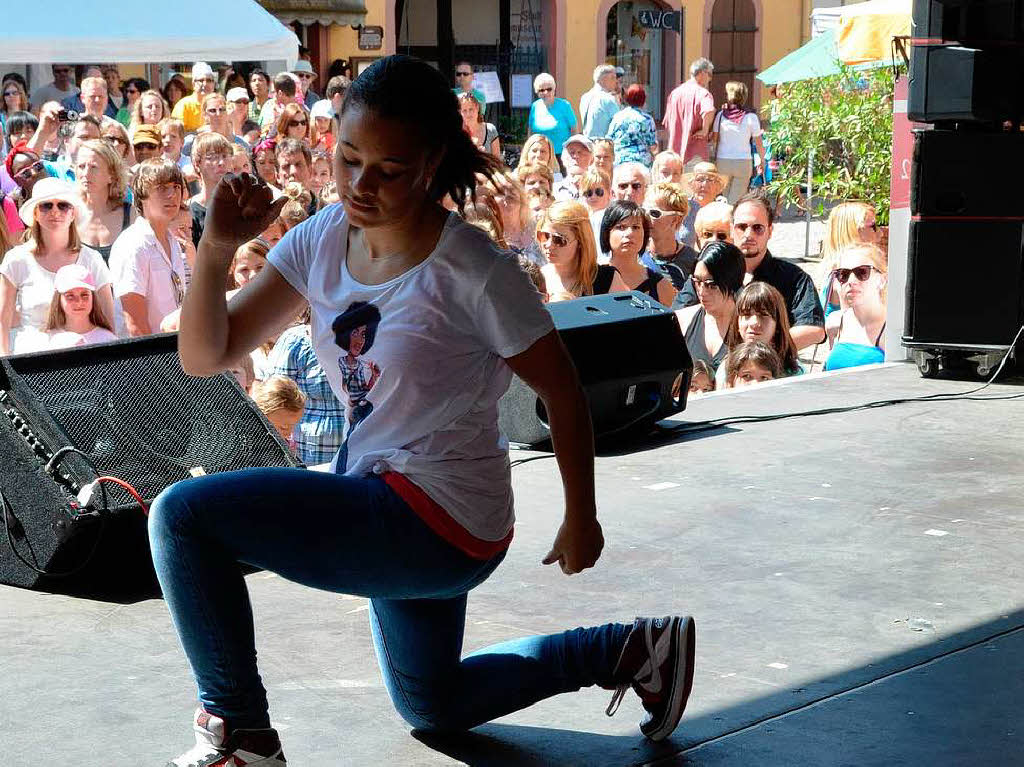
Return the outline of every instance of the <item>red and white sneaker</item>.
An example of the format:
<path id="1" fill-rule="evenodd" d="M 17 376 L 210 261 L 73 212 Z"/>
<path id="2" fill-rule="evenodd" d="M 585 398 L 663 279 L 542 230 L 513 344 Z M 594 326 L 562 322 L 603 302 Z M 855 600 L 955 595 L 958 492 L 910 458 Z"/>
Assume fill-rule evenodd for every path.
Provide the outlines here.
<path id="1" fill-rule="evenodd" d="M 669 736 L 680 721 L 693 685 L 695 653 L 695 624 L 690 616 L 669 616 L 662 618 L 637 618 L 620 655 L 613 676 L 618 684 L 606 712 L 608 716 L 613 716 L 630 686 L 637 693 L 648 715 L 640 724 L 641 731 L 649 739 L 659 741 Z"/>
<path id="2" fill-rule="evenodd" d="M 195 712 L 194 727 L 196 735 L 196 745 L 187 752 L 168 763 L 167 767 L 286 767 L 286 762 L 277 731 L 271 728 L 263 729 L 237 729 L 228 734 L 224 720 L 200 708 Z"/>

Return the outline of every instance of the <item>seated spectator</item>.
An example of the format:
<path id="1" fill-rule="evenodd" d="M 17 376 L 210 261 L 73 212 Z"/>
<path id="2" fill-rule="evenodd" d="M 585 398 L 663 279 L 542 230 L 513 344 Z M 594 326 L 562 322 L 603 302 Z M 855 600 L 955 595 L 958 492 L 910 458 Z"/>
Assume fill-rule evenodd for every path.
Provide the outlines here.
<path id="1" fill-rule="evenodd" d="M 565 170 L 564 178 L 560 181 L 556 182 L 552 191 L 555 200 L 578 199 L 580 178 L 590 165 L 592 161 L 592 146 L 589 139 L 581 134 L 577 134 L 566 139 L 561 157 L 562 163 Z"/>
<path id="2" fill-rule="evenodd" d="M 136 129 L 142 125 L 149 125 L 160 126 L 164 120 L 171 120 L 171 109 L 167 102 L 159 91 L 154 89 L 149 89 L 142 93 L 134 103 L 132 107 L 128 127 L 129 134 L 133 136 Z M 182 136 L 184 136 L 184 127 L 182 123 Z"/>
<path id="3" fill-rule="evenodd" d="M 694 249 L 677 240 L 677 234 L 688 213 L 689 207 L 684 189 L 681 185 L 662 181 L 648 189 L 645 209 L 651 221 L 651 235 L 650 248 L 641 259 L 644 265 L 668 277 L 674 289 L 680 290 L 692 274 L 698 255 Z"/>
<path id="4" fill-rule="evenodd" d="M 615 200 L 604 211 L 600 235 L 600 246 L 602 251 L 610 254 L 610 265 L 615 268 L 627 289 L 641 292 L 669 307 L 676 293 L 670 282 L 657 271 L 644 266 L 640 261 L 640 256 L 645 252 L 650 235 L 650 220 L 640 206 L 631 201 Z"/>
<path id="5" fill-rule="evenodd" d="M 328 153 L 321 149 L 317 149 L 312 152 L 312 170 L 310 191 L 315 195 L 319 195 L 324 186 L 332 180 L 333 174 L 333 169 L 331 157 Z"/>
<path id="6" fill-rule="evenodd" d="M 631 201 L 637 205 L 642 207 L 650 181 L 649 171 L 644 165 L 634 162 L 626 162 L 615 166 L 612 182 L 612 195 L 615 200 L 624 201 Z"/>
<path id="7" fill-rule="evenodd" d="M 716 390 L 716 381 L 706 361 L 702 360 L 693 361 L 693 370 L 689 387 L 689 395 L 698 395 L 710 392 Z M 720 369 L 724 369 L 723 365 Z"/>
<path id="8" fill-rule="evenodd" d="M 85 142 L 78 150 L 75 170 L 77 191 L 79 196 L 79 217 L 76 223 L 81 241 L 98 252 L 103 257 L 104 263 L 108 263 L 112 246 L 117 237 L 134 221 L 135 216 L 131 204 L 125 199 L 128 183 L 128 172 L 119 154 L 108 144 L 100 140 L 91 140 Z"/>
<path id="9" fill-rule="evenodd" d="M 798 358 L 798 353 L 791 336 L 784 300 L 778 291 L 766 283 L 754 281 L 748 284 L 740 292 L 736 302 L 736 311 L 725 340 L 726 346 L 730 349 L 750 341 L 762 341 L 773 348 L 782 362 L 782 376 L 798 375 L 804 372 Z M 718 382 L 720 386 L 725 384 L 725 370 L 720 366 Z"/>
<path id="10" fill-rule="evenodd" d="M 733 207 L 727 203 L 715 201 L 699 209 L 694 222 L 694 231 L 698 248 L 702 248 L 709 242 L 715 239 L 732 243 L 732 223 Z"/>
<path id="11" fill-rule="evenodd" d="M 782 363 L 780 358 L 772 347 L 761 341 L 749 341 L 741 344 L 730 351 L 725 363 L 726 388 L 741 388 L 776 379 L 782 376 Z"/>
<path id="12" fill-rule="evenodd" d="M 75 222 L 78 198 L 72 185 L 59 179 L 45 178 L 36 184 L 31 198 L 21 206 L 20 217 L 28 229 L 26 241 L 8 251 L 0 267 L 0 355 L 37 351 L 48 347 L 49 340 L 44 331 L 54 292 L 55 275 L 60 268 L 69 264 L 79 264 L 88 271 L 98 289 L 97 303 L 107 317 L 113 315 L 113 298 L 110 273 L 98 252 L 81 244 Z"/>
<path id="13" fill-rule="evenodd" d="M 117 238 L 111 251 L 110 264 L 114 278 L 115 292 L 121 302 L 126 335 L 135 337 L 158 332 L 162 319 L 181 307 L 185 286 L 185 270 L 182 252 L 172 229 L 181 207 L 184 189 L 184 180 L 179 167 L 163 157 L 142 162 L 133 183 L 133 203 L 140 217 Z M 209 134 L 227 144 L 218 134 Z"/>
<path id="14" fill-rule="evenodd" d="M 616 159 L 614 149 L 614 143 L 611 139 L 605 138 L 592 139 L 593 152 L 593 156 L 592 166 L 607 173 L 610 179 L 613 175 Z"/>
<path id="15" fill-rule="evenodd" d="M 252 398 L 257 407 L 274 427 L 280 437 L 287 443 L 290 450 L 295 452 L 296 446 L 295 431 L 305 412 L 306 399 L 293 379 L 281 375 L 275 375 L 263 381 L 255 381 L 252 387 Z"/>
<path id="16" fill-rule="evenodd" d="M 676 310 L 677 317 L 684 334 L 686 345 L 693 361 L 703 360 L 712 372 L 716 372 L 728 352 L 725 339 L 732 322 L 736 304 L 735 299 L 743 284 L 744 273 L 743 254 L 733 244 L 717 241 L 708 244 L 702 249 L 691 280 L 696 287 L 699 298 L 699 304 Z"/>
<path id="17" fill-rule="evenodd" d="M 547 262 L 541 269 L 545 281 L 546 291 L 551 301 L 565 300 L 587 296 L 629 290 L 613 266 L 606 265 L 598 266 L 597 261 L 597 251 L 590 224 L 588 211 L 583 204 L 571 200 L 554 203 L 542 213 L 538 221 L 536 235 L 541 251 Z"/>
<path id="18" fill-rule="evenodd" d="M 101 125 L 101 138 L 111 146 L 120 156 L 126 167 L 130 168 L 137 164 L 131 140 L 125 127 L 116 121 L 112 121 Z"/>
<path id="19" fill-rule="evenodd" d="M 554 184 L 554 180 L 551 171 L 546 165 L 538 164 L 521 164 L 514 170 L 514 176 L 524 188 L 526 192 L 530 192 L 537 188 L 542 188 L 550 193 Z"/>
<path id="20" fill-rule="evenodd" d="M 314 351 L 307 310 L 303 323 L 284 330 L 277 340 L 269 356 L 268 367 L 270 374 L 284 376 L 294 381 L 306 399 L 306 408 L 294 432 L 296 455 L 307 467 L 331 462 L 342 443 L 345 431 L 345 411 L 342 404 L 333 393 L 324 370 Z"/>
<path id="21" fill-rule="evenodd" d="M 592 165 L 582 176 L 580 180 L 580 199 L 587 207 L 590 214 L 591 226 L 594 232 L 595 242 L 600 240 L 600 229 L 604 211 L 611 202 L 611 177 L 606 173 Z"/>
<path id="22" fill-rule="evenodd" d="M 310 111 L 311 128 L 310 137 L 311 148 L 314 152 L 321 151 L 329 158 L 333 156 L 335 141 L 333 113 L 330 102 L 326 100 L 320 100 L 315 103 Z"/>
<path id="23" fill-rule="evenodd" d="M 278 141 L 276 156 L 278 186 L 282 189 L 290 182 L 297 183 L 307 190 L 312 188 L 312 156 L 308 145 L 303 141 L 293 138 L 285 138 Z M 317 212 L 317 201 L 314 196 L 306 212 L 310 217 Z"/>
<path id="24" fill-rule="evenodd" d="M 485 122 L 483 118 L 483 111 L 479 102 L 473 92 L 464 92 L 457 93 L 457 99 L 463 122 L 463 128 L 473 141 L 474 145 L 482 151 L 501 158 L 501 151 L 497 128 L 491 123 Z"/>
<path id="25" fill-rule="evenodd" d="M 206 207 L 213 190 L 224 175 L 228 172 L 232 149 L 231 143 L 220 134 L 212 131 L 198 135 L 193 145 L 192 162 L 200 177 L 200 191 L 188 201 L 193 217 L 193 243 L 197 248 L 205 225 Z"/>
<path id="26" fill-rule="evenodd" d="M 671 150 L 665 150 L 655 155 L 651 167 L 651 183 L 669 182 L 679 184 L 683 183 L 684 164 L 680 155 Z"/>
<path id="27" fill-rule="evenodd" d="M 831 350 L 825 364 L 825 370 L 834 370 L 883 362 L 885 357 L 887 262 L 885 254 L 875 245 L 864 243 L 850 245 L 840 252 L 833 278 L 839 286 L 841 303 L 846 307 L 835 313 L 839 318 L 829 336 Z"/>
<path id="28" fill-rule="evenodd" d="M 54 277 L 54 291 L 44 329 L 48 337 L 48 349 L 58 349 L 116 341 L 112 323 L 104 314 L 95 298 L 96 287 L 92 275 L 85 266 L 75 263 L 61 267 Z"/>
<path id="29" fill-rule="evenodd" d="M 840 253 L 849 246 L 858 243 L 878 244 L 879 237 L 875 210 L 871 205 L 861 202 L 844 202 L 836 206 L 830 211 L 822 244 L 820 265 L 822 280 L 821 302 L 825 309 L 826 319 L 838 308 L 849 308 L 840 304 L 840 291 L 831 276 L 837 267 Z"/>
<path id="30" fill-rule="evenodd" d="M 524 143 L 521 152 L 517 169 L 527 165 L 545 165 L 551 173 L 555 182 L 562 178 L 558 161 L 550 140 L 546 136 L 536 133 L 529 136 Z"/>
<path id="31" fill-rule="evenodd" d="M 36 152 L 28 149 L 25 142 L 21 141 L 12 148 L 5 159 L 5 170 L 18 187 L 8 197 L 11 205 L 19 208 L 32 197 L 34 187 L 42 179 L 49 177 L 44 163 Z M 10 233 L 15 233 L 26 228 L 19 216 L 17 224 L 10 227 Z"/>
<path id="32" fill-rule="evenodd" d="M 627 162 L 637 162 L 647 167 L 651 165 L 658 143 L 653 117 L 642 109 L 646 101 L 646 92 L 642 85 L 632 84 L 627 88 L 624 96 L 625 106 L 614 115 L 606 136 L 614 141 L 614 154 L 619 164 Z"/>

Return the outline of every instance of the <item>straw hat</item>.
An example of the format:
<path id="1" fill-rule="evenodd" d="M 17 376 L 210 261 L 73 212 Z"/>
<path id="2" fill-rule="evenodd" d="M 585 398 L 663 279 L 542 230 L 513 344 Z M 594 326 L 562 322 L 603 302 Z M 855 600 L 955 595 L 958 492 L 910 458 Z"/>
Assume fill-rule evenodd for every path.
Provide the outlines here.
<path id="1" fill-rule="evenodd" d="M 31 227 L 34 222 L 34 210 L 40 203 L 48 201 L 64 201 L 69 203 L 77 210 L 80 203 L 74 187 L 69 183 L 58 178 L 48 177 L 38 181 L 33 189 L 33 196 L 22 205 L 19 211 L 19 215 L 26 226 Z"/>
<path id="2" fill-rule="evenodd" d="M 716 165 L 711 162 L 699 162 L 694 165 L 693 171 L 689 173 L 684 174 L 682 178 L 683 183 L 693 192 L 692 182 L 699 176 L 709 176 L 716 180 L 719 185 L 719 189 L 713 194 L 716 195 L 726 188 L 730 177 L 719 172 Z"/>

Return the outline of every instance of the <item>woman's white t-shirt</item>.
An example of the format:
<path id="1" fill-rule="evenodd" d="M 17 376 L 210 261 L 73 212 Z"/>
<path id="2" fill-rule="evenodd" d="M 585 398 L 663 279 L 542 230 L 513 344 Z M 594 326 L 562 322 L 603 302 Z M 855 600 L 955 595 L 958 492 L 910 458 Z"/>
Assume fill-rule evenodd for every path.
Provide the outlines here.
<path id="1" fill-rule="evenodd" d="M 55 273 L 42 267 L 30 249 L 33 245 L 29 243 L 24 243 L 9 250 L 0 265 L 0 273 L 16 287 L 16 309 L 21 322 L 11 330 L 11 352 L 15 354 L 46 349 L 50 344 L 44 330 L 54 292 Z M 82 245 L 76 262 L 88 270 L 97 289 L 111 283 L 110 273 L 100 254 L 93 249 Z"/>
<path id="2" fill-rule="evenodd" d="M 292 230 L 272 249 L 267 260 L 312 305 L 311 339 L 336 397 L 346 406 L 346 438 L 331 468 L 356 477 L 393 471 L 406 476 L 473 536 L 486 541 L 499 541 L 510 532 L 514 519 L 507 442 L 497 427 L 497 403 L 510 383 L 512 372 L 503 359 L 523 352 L 554 327 L 537 291 L 512 254 L 499 249 L 485 233 L 450 214 L 434 251 L 422 262 L 396 278 L 378 285 L 364 285 L 350 275 L 346 262 L 349 225 L 342 205 L 332 205 Z M 343 344 L 350 335 L 365 335 L 361 351 L 353 361 Z"/>
<path id="3" fill-rule="evenodd" d="M 754 112 L 746 112 L 738 124 L 728 119 L 720 112 L 716 120 L 719 136 L 717 158 L 736 160 L 752 160 L 751 139 L 763 135 L 759 119 Z"/>
<path id="4" fill-rule="evenodd" d="M 93 329 L 83 334 L 67 330 L 55 330 L 48 333 L 50 349 L 57 349 L 117 341 L 117 335 L 103 327 L 94 327 Z"/>

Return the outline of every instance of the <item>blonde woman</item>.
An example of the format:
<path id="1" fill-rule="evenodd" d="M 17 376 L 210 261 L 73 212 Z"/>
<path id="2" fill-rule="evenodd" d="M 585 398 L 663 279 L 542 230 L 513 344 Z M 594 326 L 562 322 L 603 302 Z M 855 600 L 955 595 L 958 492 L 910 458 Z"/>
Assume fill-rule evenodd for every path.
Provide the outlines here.
<path id="1" fill-rule="evenodd" d="M 524 187 L 509 173 L 498 174 L 486 187 L 493 191 L 493 197 L 500 214 L 500 218 L 506 244 L 519 255 L 524 255 L 539 263 L 543 260 L 536 246 L 534 217 L 531 212 Z"/>
<path id="2" fill-rule="evenodd" d="M 604 212 L 611 200 L 611 178 L 609 174 L 602 170 L 592 165 L 581 175 L 579 183 L 580 199 L 586 206 L 589 212 L 592 230 L 595 238 L 595 242 L 599 241 L 601 223 Z"/>
<path id="3" fill-rule="evenodd" d="M 112 120 L 104 122 L 101 128 L 101 139 L 114 149 L 126 166 L 130 168 L 136 164 L 132 142 L 126 128 L 118 122 Z"/>
<path id="4" fill-rule="evenodd" d="M 841 250 L 832 276 L 838 287 L 844 308 L 833 314 L 840 319 L 827 332 L 831 349 L 824 366 L 824 370 L 834 370 L 883 362 L 885 357 L 884 334 L 886 323 L 887 258 L 877 245 L 866 243 L 855 243 Z"/>
<path id="5" fill-rule="evenodd" d="M 543 212 L 538 222 L 536 236 L 541 251 L 547 262 L 541 269 L 547 293 L 552 301 L 563 300 L 598 294 L 628 290 L 615 268 L 609 265 L 597 265 L 597 247 L 591 227 L 588 209 L 580 202 L 569 200 L 554 203 Z"/>
<path id="6" fill-rule="evenodd" d="M 56 178 L 45 178 L 36 183 L 32 197 L 20 208 L 20 217 L 29 229 L 26 241 L 8 251 L 0 266 L 0 355 L 40 350 L 49 347 L 49 340 L 44 332 L 55 287 L 55 277 L 60 268 L 69 264 L 80 264 L 87 269 L 96 287 L 95 302 L 106 317 L 112 317 L 114 307 L 110 273 L 99 253 L 81 243 L 75 222 L 79 198 L 71 184 Z"/>
<path id="7" fill-rule="evenodd" d="M 842 202 L 830 211 L 822 246 L 822 256 L 821 271 L 823 285 L 822 302 L 827 317 L 838 308 L 848 308 L 841 304 L 841 292 L 830 277 L 837 266 L 839 254 L 850 245 L 861 243 L 878 245 L 878 235 L 875 209 L 865 202 Z"/>
<path id="8" fill-rule="evenodd" d="M 119 154 L 106 142 L 94 139 L 83 143 L 77 153 L 75 163 L 76 187 L 81 201 L 77 225 L 81 241 L 98 252 L 108 262 L 113 242 L 136 218 L 131 204 L 124 199 L 128 183 L 128 172 Z"/>
<path id="9" fill-rule="evenodd" d="M 539 134 L 532 134 L 525 140 L 519 159 L 518 168 L 528 165 L 533 165 L 537 164 L 544 165 L 550 170 L 554 181 L 559 181 L 562 177 L 556 154 L 550 141 L 546 136 Z"/>
<path id="10" fill-rule="evenodd" d="M 730 178 L 724 193 L 730 203 L 735 204 L 740 197 L 747 192 L 754 167 L 751 151 L 751 141 L 755 143 L 757 155 L 757 166 L 763 169 L 765 152 L 762 140 L 762 131 L 759 118 L 755 112 L 745 109 L 749 90 L 744 82 L 731 81 L 726 84 L 726 103 L 716 116 L 713 123 L 711 140 L 715 147 L 716 164 L 719 171 Z"/>
<path id="11" fill-rule="evenodd" d="M 157 125 L 162 120 L 171 116 L 171 109 L 167 102 L 159 91 L 154 89 L 149 89 L 141 94 L 132 107 L 128 130 L 133 137 L 136 126 L 144 124 Z"/>
<path id="12" fill-rule="evenodd" d="M 678 241 L 677 234 L 689 211 L 686 189 L 680 184 L 662 181 L 648 188 L 644 208 L 651 222 L 649 247 L 640 260 L 649 268 L 654 269 L 669 279 L 676 290 L 681 290 L 692 273 L 698 259 L 698 252 L 690 246 Z"/>

